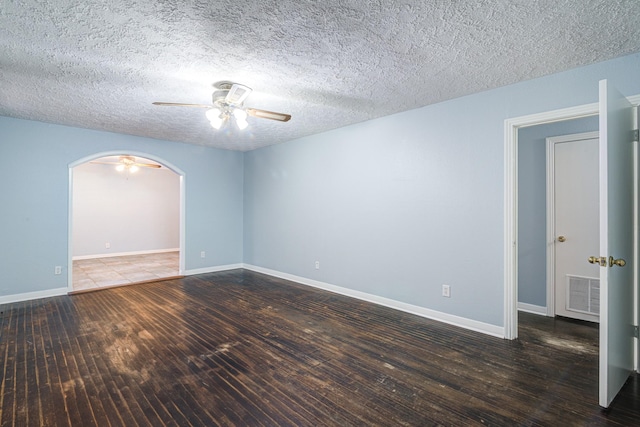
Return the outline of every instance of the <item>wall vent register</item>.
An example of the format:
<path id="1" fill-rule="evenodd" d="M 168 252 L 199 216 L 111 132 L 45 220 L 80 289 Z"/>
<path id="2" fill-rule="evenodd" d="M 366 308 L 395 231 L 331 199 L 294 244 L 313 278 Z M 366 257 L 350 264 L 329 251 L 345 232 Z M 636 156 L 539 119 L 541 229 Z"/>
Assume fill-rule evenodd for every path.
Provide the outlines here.
<path id="1" fill-rule="evenodd" d="M 600 280 L 596 278 L 592 278 L 567 275 L 567 280 L 568 284 L 567 288 L 566 309 L 571 311 L 599 315 L 600 307 Z"/>

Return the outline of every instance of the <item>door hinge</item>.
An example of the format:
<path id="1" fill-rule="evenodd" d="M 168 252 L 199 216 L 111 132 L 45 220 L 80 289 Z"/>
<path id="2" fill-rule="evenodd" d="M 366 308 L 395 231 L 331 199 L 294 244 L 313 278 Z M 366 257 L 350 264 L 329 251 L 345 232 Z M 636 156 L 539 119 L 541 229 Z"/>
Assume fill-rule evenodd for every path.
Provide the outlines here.
<path id="1" fill-rule="evenodd" d="M 634 131 L 633 129 L 633 141 L 636 142 L 640 142 L 640 138 L 639 129 L 635 129 Z"/>
<path id="2" fill-rule="evenodd" d="M 634 326 L 634 337 L 636 338 L 640 338 L 640 335 L 639 326 L 635 325 L 637 326 Z"/>

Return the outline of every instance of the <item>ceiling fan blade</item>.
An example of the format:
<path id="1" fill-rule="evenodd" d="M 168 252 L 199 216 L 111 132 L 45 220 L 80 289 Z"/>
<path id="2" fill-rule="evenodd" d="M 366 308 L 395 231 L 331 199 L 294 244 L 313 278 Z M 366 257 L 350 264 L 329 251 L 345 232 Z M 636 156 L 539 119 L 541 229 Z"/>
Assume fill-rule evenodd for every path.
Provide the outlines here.
<path id="1" fill-rule="evenodd" d="M 252 108 L 247 108 L 246 110 L 247 114 L 254 117 L 267 119 L 285 122 L 289 121 L 291 118 L 291 114 L 286 114 L 263 110 Z"/>
<path id="2" fill-rule="evenodd" d="M 185 107 L 204 108 L 213 108 L 213 106 L 212 105 L 200 104 L 178 103 L 158 102 L 154 102 L 151 104 L 159 106 L 176 106 Z"/>
<path id="3" fill-rule="evenodd" d="M 96 161 L 91 161 L 89 163 L 93 164 L 97 164 L 114 165 L 118 165 L 122 163 L 118 162 L 114 162 Z"/>
<path id="4" fill-rule="evenodd" d="M 135 165 L 140 167 L 155 168 L 161 168 L 161 165 L 157 164 L 151 164 L 139 163 L 135 163 Z"/>
<path id="5" fill-rule="evenodd" d="M 251 93 L 252 89 L 244 85 L 234 83 L 229 90 L 229 91 L 225 98 L 225 103 L 232 105 L 241 105 Z"/>

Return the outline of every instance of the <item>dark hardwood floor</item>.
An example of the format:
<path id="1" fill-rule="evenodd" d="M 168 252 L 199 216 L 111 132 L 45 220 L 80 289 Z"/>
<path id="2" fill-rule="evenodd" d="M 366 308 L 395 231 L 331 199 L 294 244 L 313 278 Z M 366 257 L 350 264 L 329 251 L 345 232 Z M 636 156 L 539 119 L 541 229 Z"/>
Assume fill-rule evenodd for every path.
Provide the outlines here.
<path id="1" fill-rule="evenodd" d="M 467 425 L 526 426 L 636 425 L 640 424 L 639 379 L 634 374 L 607 414 L 597 404 L 597 328 L 585 324 L 524 314 L 520 317 L 520 340 L 506 341 L 349 298 L 243 270 L 230 271 L 0 306 L 1 426 L 90 426 L 237 425 L 242 426 Z"/>

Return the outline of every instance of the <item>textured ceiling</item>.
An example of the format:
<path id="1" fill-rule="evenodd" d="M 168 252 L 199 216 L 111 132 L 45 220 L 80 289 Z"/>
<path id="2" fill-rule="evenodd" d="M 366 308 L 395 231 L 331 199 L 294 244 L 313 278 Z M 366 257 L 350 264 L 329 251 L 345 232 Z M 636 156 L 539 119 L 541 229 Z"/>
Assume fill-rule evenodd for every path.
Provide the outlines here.
<path id="1" fill-rule="evenodd" d="M 0 115 L 238 150 L 248 150 L 564 70 L 640 51 L 640 0 L 471 0 L 467 1 L 297 0 L 110 0 L 3 0 L 0 6 Z M 249 117 L 250 127 L 243 131 L 231 128 L 213 131 L 201 109 L 152 106 L 152 101 L 210 103 L 213 82 L 230 79 L 255 89 L 244 105 L 293 114 L 288 124 Z"/>

